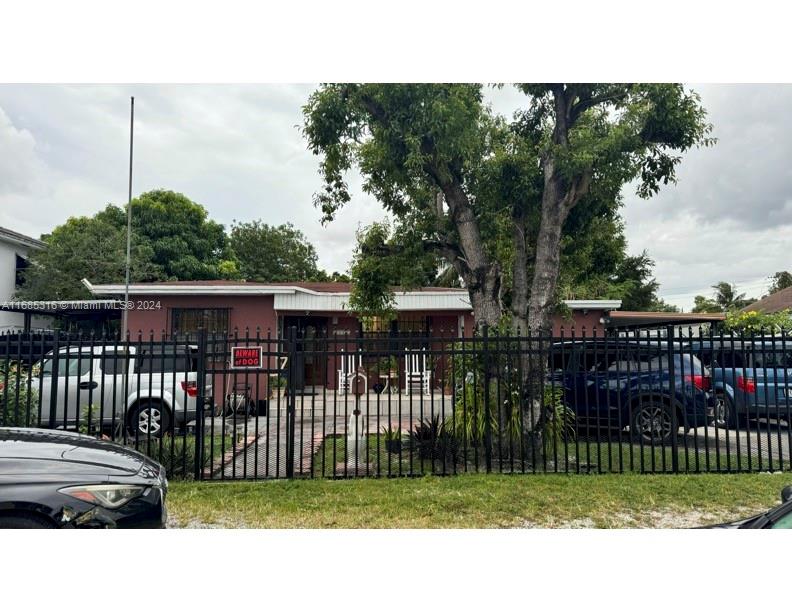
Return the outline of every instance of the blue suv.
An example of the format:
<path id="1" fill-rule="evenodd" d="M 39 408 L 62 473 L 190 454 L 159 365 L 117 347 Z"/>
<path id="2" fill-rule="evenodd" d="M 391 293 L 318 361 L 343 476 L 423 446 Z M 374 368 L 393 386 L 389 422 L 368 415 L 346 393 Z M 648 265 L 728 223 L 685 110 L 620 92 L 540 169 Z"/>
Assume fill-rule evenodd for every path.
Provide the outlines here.
<path id="1" fill-rule="evenodd" d="M 689 351 L 699 357 L 711 372 L 717 401 L 715 412 L 715 424 L 720 427 L 731 428 L 748 425 L 749 421 L 760 419 L 776 419 L 791 423 L 790 414 L 792 407 L 792 342 L 782 341 L 777 338 L 738 338 L 720 337 L 716 339 L 690 342 Z"/>
<path id="2" fill-rule="evenodd" d="M 550 385 L 562 389 L 565 404 L 575 412 L 578 427 L 594 425 L 622 430 L 628 426 L 634 440 L 651 445 L 664 445 L 670 443 L 681 425 L 685 431 L 708 424 L 713 417 L 715 401 L 710 391 L 711 383 L 709 373 L 695 355 L 683 352 L 675 345 L 672 360 L 674 381 L 672 385 L 667 342 L 616 338 L 560 342 L 553 344 L 550 368 L 551 372 Z"/>

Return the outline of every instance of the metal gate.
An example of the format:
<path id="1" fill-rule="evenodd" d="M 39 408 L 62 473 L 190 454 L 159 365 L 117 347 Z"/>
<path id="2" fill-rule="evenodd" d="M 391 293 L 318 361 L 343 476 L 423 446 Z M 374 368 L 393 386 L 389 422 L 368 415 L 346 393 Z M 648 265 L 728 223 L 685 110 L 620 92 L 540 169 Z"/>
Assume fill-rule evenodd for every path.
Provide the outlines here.
<path id="1" fill-rule="evenodd" d="M 199 404 L 204 412 L 196 418 L 196 445 L 201 451 L 201 456 L 196 458 L 196 479 L 245 479 L 290 478 L 294 476 L 294 333 L 291 329 L 286 339 L 277 339 L 268 334 L 263 337 L 258 329 L 255 334 L 199 334 L 199 354 L 204 356 L 199 365 L 198 380 L 205 382 L 199 393 Z"/>

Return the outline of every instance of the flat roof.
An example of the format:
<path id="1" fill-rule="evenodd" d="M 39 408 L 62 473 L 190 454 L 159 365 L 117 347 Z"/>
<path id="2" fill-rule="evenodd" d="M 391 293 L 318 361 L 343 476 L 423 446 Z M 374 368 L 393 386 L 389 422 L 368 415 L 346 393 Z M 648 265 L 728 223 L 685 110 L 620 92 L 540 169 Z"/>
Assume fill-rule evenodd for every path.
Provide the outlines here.
<path id="1" fill-rule="evenodd" d="M 280 293 L 301 293 L 348 295 L 351 290 L 351 283 L 343 282 L 307 282 L 303 281 L 285 282 L 253 282 L 229 280 L 196 280 L 192 281 L 161 281 L 129 284 L 130 294 L 141 295 L 163 294 L 180 295 L 198 294 L 203 295 L 221 294 L 234 295 L 274 295 Z M 394 292 L 411 294 L 416 293 L 469 294 L 465 288 L 436 287 L 422 287 L 407 289 L 400 287 L 393 287 Z M 116 295 L 125 293 L 125 284 L 92 284 L 87 279 L 83 279 L 83 283 L 94 295 Z"/>
<path id="2" fill-rule="evenodd" d="M 329 282 L 278 282 L 268 283 L 222 280 L 202 280 L 198 281 L 168 281 L 129 284 L 129 295 L 151 295 L 164 296 L 168 295 L 275 296 L 275 309 L 281 310 L 346 311 L 351 289 L 351 283 Z M 432 310 L 471 310 L 467 288 L 425 287 L 408 289 L 393 286 L 397 311 Z M 614 310 L 621 306 L 621 300 L 566 300 L 565 304 L 572 310 Z M 123 284 L 93 284 L 83 278 L 83 284 L 95 295 L 123 295 L 126 290 Z"/>

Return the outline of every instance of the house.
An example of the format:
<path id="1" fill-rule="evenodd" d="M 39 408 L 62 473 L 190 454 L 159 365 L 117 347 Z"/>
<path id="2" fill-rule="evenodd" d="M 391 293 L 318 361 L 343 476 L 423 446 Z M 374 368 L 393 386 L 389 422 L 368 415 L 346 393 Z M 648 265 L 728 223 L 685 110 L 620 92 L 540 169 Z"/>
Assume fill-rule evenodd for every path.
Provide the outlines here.
<path id="1" fill-rule="evenodd" d="M 24 327 L 27 316 L 20 312 L 13 312 L 8 310 L 6 303 L 12 300 L 22 280 L 22 273 L 27 266 L 31 253 L 44 248 L 45 244 L 39 240 L 19 233 L 6 228 L 0 227 L 0 302 L 4 303 L 4 307 L 0 312 L 0 332 L 6 332 L 15 331 Z"/>
<path id="2" fill-rule="evenodd" d="M 757 301 L 742 309 L 742 312 L 749 312 L 754 311 L 767 314 L 771 314 L 786 310 L 792 310 L 792 287 L 788 287 L 771 294 Z"/>
<path id="3" fill-rule="evenodd" d="M 469 337 L 473 334 L 474 321 L 467 290 L 458 288 L 432 287 L 395 291 L 396 320 L 385 324 L 376 320 L 365 322 L 349 310 L 350 284 L 338 282 L 290 282 L 266 283 L 220 280 L 205 281 L 173 281 L 131 284 L 129 288 L 130 300 L 141 303 L 128 314 L 128 331 L 133 334 L 139 331 L 164 333 L 168 336 L 195 332 L 200 327 L 212 332 L 227 333 L 235 329 L 268 332 L 275 337 L 283 337 L 288 327 L 295 326 L 300 335 L 307 333 L 322 336 L 355 336 L 360 333 L 404 333 L 450 337 Z M 591 333 L 594 329 L 604 330 L 605 315 L 621 306 L 620 300 L 570 300 L 565 302 L 572 317 L 556 316 L 554 322 L 555 334 L 561 329 L 586 328 Z M 92 284 L 85 279 L 86 285 L 94 296 L 124 296 L 124 284 Z"/>
<path id="4" fill-rule="evenodd" d="M 474 319 L 467 290 L 458 288 L 428 287 L 410 290 L 395 289 L 395 320 L 387 322 L 375 319 L 363 320 L 349 309 L 350 283 L 328 282 L 303 282 L 269 283 L 213 280 L 141 283 L 130 284 L 129 293 L 133 307 L 128 314 L 128 331 L 134 337 L 141 332 L 146 339 L 152 331 L 156 339 L 162 334 L 171 339 L 194 333 L 200 328 L 216 334 L 234 333 L 255 335 L 258 329 L 263 338 L 286 338 L 289 328 L 295 328 L 301 343 L 307 343 L 313 338 L 329 338 L 342 348 L 357 337 L 446 338 L 472 337 L 474 328 Z M 558 317 L 555 322 L 556 334 L 561 327 L 585 326 L 591 332 L 602 325 L 606 314 L 621 305 L 618 300 L 567 301 L 573 318 Z M 335 388 L 338 362 L 313 355 L 306 348 L 297 370 L 298 386 Z M 124 284 L 92 284 L 87 279 L 84 283 L 96 297 L 118 297 L 124 294 Z"/>

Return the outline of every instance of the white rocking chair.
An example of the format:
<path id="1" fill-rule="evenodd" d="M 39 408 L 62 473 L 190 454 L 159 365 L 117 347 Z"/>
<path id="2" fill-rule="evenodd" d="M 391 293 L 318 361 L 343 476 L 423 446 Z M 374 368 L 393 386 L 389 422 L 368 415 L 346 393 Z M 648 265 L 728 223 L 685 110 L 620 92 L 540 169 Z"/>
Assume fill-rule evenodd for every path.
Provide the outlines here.
<path id="1" fill-rule="evenodd" d="M 364 393 L 367 393 L 367 388 L 368 382 L 366 372 L 363 370 L 362 355 L 359 351 L 357 354 L 345 354 L 343 349 L 341 349 L 340 362 L 341 367 L 338 370 L 338 394 L 343 395 L 351 391 L 354 380 L 359 378 L 363 380 L 364 384 Z"/>
<path id="2" fill-rule="evenodd" d="M 424 395 L 430 395 L 431 391 L 431 370 L 427 368 L 426 348 L 413 350 L 405 349 L 405 381 L 404 394 L 408 395 L 412 392 L 414 388 L 418 388 Z"/>

